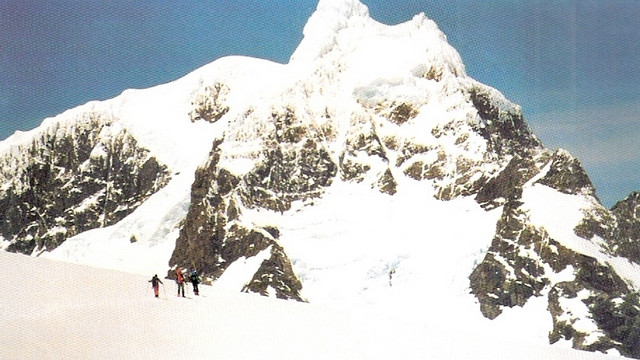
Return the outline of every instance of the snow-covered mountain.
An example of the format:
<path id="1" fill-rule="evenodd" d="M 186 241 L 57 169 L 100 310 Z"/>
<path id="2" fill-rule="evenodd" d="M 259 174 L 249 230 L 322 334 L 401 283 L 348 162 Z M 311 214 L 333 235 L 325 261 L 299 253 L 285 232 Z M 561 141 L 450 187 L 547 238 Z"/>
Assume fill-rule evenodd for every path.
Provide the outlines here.
<path id="1" fill-rule="evenodd" d="M 529 129 L 519 108 L 496 90 L 468 77 L 460 57 L 434 22 L 420 14 L 405 23 L 389 27 L 370 18 L 367 8 L 357 0 L 321 0 L 304 30 L 304 38 L 287 65 L 243 57 L 224 57 L 174 82 L 143 90 L 129 90 L 109 101 L 90 103 L 49 119 L 33 131 L 15 135 L 0 143 L 0 239 L 5 250 L 145 274 L 164 272 L 175 266 L 196 268 L 212 280 L 242 291 L 321 304 L 350 304 L 413 312 L 417 320 L 450 329 L 454 314 L 498 320 L 507 312 L 548 320 L 537 335 L 554 344 L 569 344 L 576 349 L 617 352 L 640 359 L 640 305 L 636 292 L 640 290 L 637 193 L 608 210 L 600 204 L 587 174 L 569 152 L 547 150 Z"/>

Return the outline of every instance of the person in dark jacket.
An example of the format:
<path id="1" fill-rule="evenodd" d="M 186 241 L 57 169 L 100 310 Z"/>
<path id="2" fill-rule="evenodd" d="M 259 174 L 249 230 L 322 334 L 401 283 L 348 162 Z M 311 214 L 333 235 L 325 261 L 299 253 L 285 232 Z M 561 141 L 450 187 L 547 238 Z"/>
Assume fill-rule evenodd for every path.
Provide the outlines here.
<path id="1" fill-rule="evenodd" d="M 199 295 L 199 291 L 198 286 L 199 282 L 199 278 L 197 273 L 196 270 L 193 270 L 190 275 L 190 281 L 192 284 L 194 293 L 196 296 Z"/>
<path id="2" fill-rule="evenodd" d="M 148 282 L 151 282 L 153 290 L 154 290 L 155 297 L 158 298 L 159 296 L 159 284 L 163 284 L 161 280 L 158 278 L 157 274 L 153 276 L 153 278 Z"/>

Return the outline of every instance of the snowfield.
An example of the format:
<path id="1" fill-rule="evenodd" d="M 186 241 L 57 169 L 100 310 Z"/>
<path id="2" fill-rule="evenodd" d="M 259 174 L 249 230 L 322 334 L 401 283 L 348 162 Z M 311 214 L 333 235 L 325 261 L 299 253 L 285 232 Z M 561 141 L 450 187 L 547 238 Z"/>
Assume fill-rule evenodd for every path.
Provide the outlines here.
<path id="1" fill-rule="evenodd" d="M 193 296 L 189 286 L 189 299 L 175 297 L 176 284 L 165 279 L 160 299 L 154 298 L 148 277 L 2 252 L 0 258 L 5 274 L 0 280 L 0 358 L 5 359 L 378 359 L 559 359 L 615 359 L 619 356 L 576 351 L 560 346 L 547 346 L 544 340 L 533 336 L 536 327 L 549 319 L 521 318 L 521 314 L 533 311 L 507 311 L 494 322 L 465 313 L 442 314 L 448 321 L 431 323 L 428 319 L 402 308 L 334 306 L 324 306 L 287 301 L 241 293 L 222 282 L 212 287 L 202 286 L 200 298 Z M 533 300 L 526 307 L 544 307 L 545 303 Z M 523 321 L 529 321 L 531 333 L 521 331 Z M 425 299 L 433 295 L 425 293 Z"/>

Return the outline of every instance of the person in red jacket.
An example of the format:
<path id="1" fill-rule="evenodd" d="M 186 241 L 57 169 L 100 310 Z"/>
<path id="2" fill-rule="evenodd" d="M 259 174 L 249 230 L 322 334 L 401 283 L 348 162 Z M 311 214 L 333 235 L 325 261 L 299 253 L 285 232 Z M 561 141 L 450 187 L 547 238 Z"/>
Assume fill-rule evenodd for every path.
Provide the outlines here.
<path id="1" fill-rule="evenodd" d="M 155 297 L 158 298 L 159 296 L 159 284 L 163 284 L 161 280 L 158 278 L 157 274 L 153 276 L 153 278 L 148 282 L 151 282 L 153 290 L 154 290 Z"/>
<path id="2" fill-rule="evenodd" d="M 176 281 L 178 285 L 178 295 L 176 296 L 180 296 L 182 293 L 182 297 L 185 297 L 184 285 L 185 281 L 184 274 L 183 276 L 182 270 L 179 266 L 176 270 Z"/>

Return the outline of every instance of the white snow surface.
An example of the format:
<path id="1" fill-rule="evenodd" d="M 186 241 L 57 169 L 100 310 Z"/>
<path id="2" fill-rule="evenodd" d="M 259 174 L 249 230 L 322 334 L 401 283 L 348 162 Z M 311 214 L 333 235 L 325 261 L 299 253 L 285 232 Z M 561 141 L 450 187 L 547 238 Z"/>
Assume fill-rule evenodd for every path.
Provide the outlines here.
<path id="1" fill-rule="evenodd" d="M 443 202 L 434 199 L 430 188 L 412 180 L 407 180 L 399 184 L 397 193 L 392 196 L 373 191 L 366 185 L 336 182 L 321 199 L 315 200 L 312 207 L 298 202 L 298 207 L 283 214 L 266 210 L 255 210 L 245 213 L 245 219 L 259 226 L 277 226 L 281 233 L 279 241 L 293 262 L 294 270 L 304 284 L 303 295 L 313 302 L 342 303 L 355 302 L 354 305 L 375 304 L 403 299 L 437 307 L 466 296 L 468 292 L 468 277 L 477 262 L 481 261 L 492 239 L 500 209 L 490 212 L 483 211 L 476 202 L 469 198 Z M 416 289 L 424 287 L 438 295 L 425 298 L 415 298 Z M 459 225 L 454 222 L 462 214 Z"/>
<path id="2" fill-rule="evenodd" d="M 532 334 L 542 321 L 532 316 L 522 317 L 523 312 L 507 311 L 497 322 L 464 313 L 449 313 L 446 325 L 414 313 L 412 309 L 400 307 L 390 314 L 384 308 L 366 308 L 336 307 L 279 300 L 233 291 L 221 286 L 201 286 L 201 296 L 194 296 L 189 285 L 187 298 L 176 297 L 176 284 L 163 278 L 159 299 L 154 298 L 148 277 L 8 253 L 0 253 L 0 262 L 5 270 L 13 275 L 0 277 L 0 358 L 9 360 L 52 359 L 292 359 L 515 359 L 523 360 L 618 359 L 619 356 L 583 352 L 540 344 L 538 338 L 523 336 L 521 322 L 526 321 Z M 535 301 L 527 307 L 544 309 L 545 304 Z"/>

